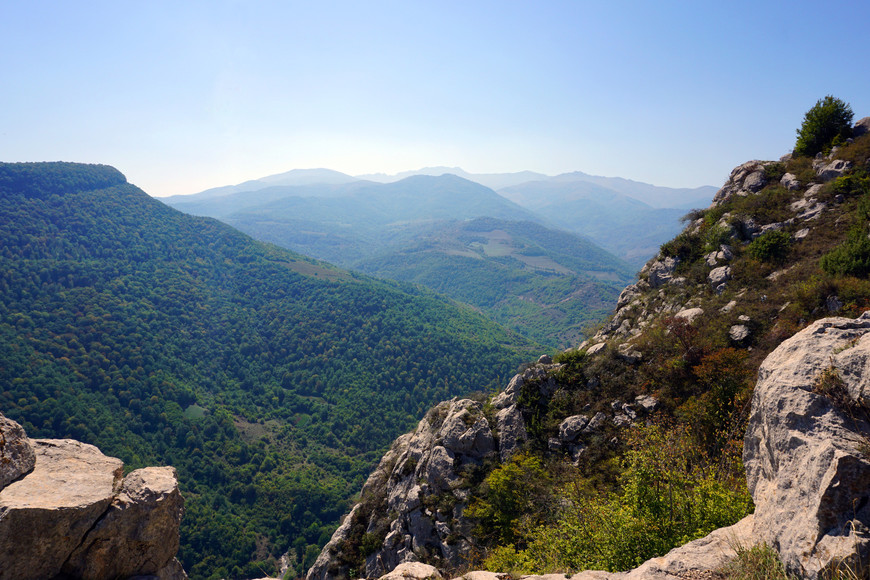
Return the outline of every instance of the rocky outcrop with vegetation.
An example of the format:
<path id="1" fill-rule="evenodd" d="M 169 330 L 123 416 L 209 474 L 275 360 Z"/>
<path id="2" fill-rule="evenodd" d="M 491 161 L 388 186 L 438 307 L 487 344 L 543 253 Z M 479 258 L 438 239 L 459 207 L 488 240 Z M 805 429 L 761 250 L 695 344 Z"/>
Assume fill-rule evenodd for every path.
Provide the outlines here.
<path id="1" fill-rule="evenodd" d="M 419 561 L 436 565 L 447 578 L 474 568 L 516 574 L 577 573 L 577 578 L 673 578 L 717 569 L 757 548 L 772 550 L 790 572 L 814 578 L 836 568 L 867 561 L 861 541 L 867 525 L 862 425 L 860 338 L 864 311 L 870 309 L 870 139 L 861 120 L 850 137 L 811 155 L 787 155 L 777 161 L 751 161 L 735 168 L 709 208 L 689 213 L 684 232 L 666 244 L 620 297 L 614 315 L 578 347 L 522 369 L 503 391 L 485 399 L 446 402 L 429 413 L 415 433 L 400 438 L 369 480 L 360 500 L 309 573 L 308 580 L 384 574 L 401 562 Z M 490 430 L 482 453 L 466 455 L 445 444 L 440 418 L 465 416 L 462 433 Z M 823 440 L 833 432 L 842 432 L 843 440 Z M 773 378 L 801 375 L 781 385 Z"/>
<path id="2" fill-rule="evenodd" d="M 179 544 L 179 528 L 183 507 L 174 468 L 153 467 L 136 470 L 123 477 L 123 462 L 102 454 L 96 447 L 72 440 L 28 439 L 18 424 L 0 415 L 0 463 L 8 473 L 15 474 L 6 485 L 0 485 L 0 579 L 19 580 L 53 578 L 115 579 L 147 576 L 165 580 L 179 580 L 188 578 L 175 557 Z"/>

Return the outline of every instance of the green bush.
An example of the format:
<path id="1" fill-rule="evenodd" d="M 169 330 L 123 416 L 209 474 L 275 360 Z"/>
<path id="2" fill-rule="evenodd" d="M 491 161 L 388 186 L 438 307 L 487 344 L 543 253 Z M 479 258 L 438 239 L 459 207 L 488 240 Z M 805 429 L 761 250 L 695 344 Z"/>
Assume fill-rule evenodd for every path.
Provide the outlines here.
<path id="1" fill-rule="evenodd" d="M 766 232 L 751 242 L 747 249 L 750 256 L 761 261 L 779 263 L 784 261 L 788 253 L 791 242 L 791 235 L 787 232 L 779 230 Z"/>
<path id="2" fill-rule="evenodd" d="M 853 276 L 861 278 L 870 274 L 870 242 L 866 226 L 856 225 L 850 229 L 847 240 L 822 257 L 820 263 L 823 270 L 830 275 L 839 276 Z"/>
<path id="3" fill-rule="evenodd" d="M 486 478 L 480 495 L 474 499 L 465 513 L 478 522 L 478 534 L 499 543 L 511 543 L 518 540 L 517 532 L 521 520 L 530 518 L 534 519 L 540 516 L 540 507 L 548 502 L 552 480 L 549 474 L 544 468 L 540 459 L 531 455 L 517 454 L 512 457 L 510 461 L 493 470 Z"/>
<path id="4" fill-rule="evenodd" d="M 638 428 L 632 435 L 620 493 L 589 498 L 579 493 L 567 493 L 558 523 L 539 526 L 527 535 L 528 547 L 519 551 L 512 545 L 503 546 L 493 551 L 485 562 L 485 568 L 495 571 L 518 571 L 526 573 L 563 572 L 587 569 L 626 570 L 695 538 L 702 537 L 717 528 L 733 524 L 752 510 L 752 503 L 742 478 L 723 478 L 694 444 L 692 435 L 687 427 L 667 428 L 659 425 Z"/>
<path id="5" fill-rule="evenodd" d="M 828 94 L 824 99 L 819 100 L 805 115 L 801 128 L 797 132 L 798 136 L 794 151 L 795 156 L 812 156 L 820 152 L 826 152 L 834 145 L 844 142 L 851 134 L 851 126 L 853 115 L 850 105 Z"/>

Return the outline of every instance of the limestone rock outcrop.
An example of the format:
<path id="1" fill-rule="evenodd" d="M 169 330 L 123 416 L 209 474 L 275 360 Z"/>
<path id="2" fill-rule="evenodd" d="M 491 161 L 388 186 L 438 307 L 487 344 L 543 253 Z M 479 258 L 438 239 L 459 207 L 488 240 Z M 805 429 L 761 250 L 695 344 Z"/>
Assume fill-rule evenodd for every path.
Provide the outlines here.
<path id="1" fill-rule="evenodd" d="M 96 447 L 71 440 L 37 440 L 29 440 L 35 460 L 33 470 L 0 490 L 0 580 L 18 580 L 51 578 L 60 575 L 66 578 L 112 579 L 139 576 L 151 576 L 166 580 L 186 579 L 186 574 L 174 558 L 178 548 L 182 502 L 174 469 L 170 467 L 140 469 L 123 478 L 123 462 L 104 455 Z"/>
<path id="2" fill-rule="evenodd" d="M 468 553 L 470 528 L 461 515 L 469 493 L 464 478 L 465 470 L 502 451 L 493 435 L 494 426 L 484 414 L 482 404 L 468 399 L 454 399 L 439 404 L 427 413 L 414 432 L 399 437 L 366 482 L 360 500 L 324 549 L 307 575 L 308 580 L 324 580 L 338 575 L 349 576 L 349 569 L 342 569 L 340 552 L 344 543 L 359 529 L 379 538 L 380 545 L 366 558 L 365 569 L 356 571 L 360 576 L 376 577 L 389 572 L 401 563 L 424 561 L 456 565 L 462 562 Z M 507 433 L 513 447 L 524 432 L 515 403 L 501 408 L 498 421 Z M 518 379 L 512 382 L 517 389 L 523 382 Z"/>
<path id="3" fill-rule="evenodd" d="M 870 552 L 870 445 L 870 346 L 870 313 L 857 319 L 833 318 L 819 320 L 783 343 L 769 355 L 760 368 L 745 440 L 744 457 L 748 485 L 756 504 L 755 531 L 758 537 L 778 550 L 788 570 L 803 577 L 816 578 L 839 566 L 869 561 Z"/>
<path id="4" fill-rule="evenodd" d="M 35 464 L 35 454 L 31 444 L 23 428 L 17 423 L 0 414 L 0 489 L 32 470 Z"/>

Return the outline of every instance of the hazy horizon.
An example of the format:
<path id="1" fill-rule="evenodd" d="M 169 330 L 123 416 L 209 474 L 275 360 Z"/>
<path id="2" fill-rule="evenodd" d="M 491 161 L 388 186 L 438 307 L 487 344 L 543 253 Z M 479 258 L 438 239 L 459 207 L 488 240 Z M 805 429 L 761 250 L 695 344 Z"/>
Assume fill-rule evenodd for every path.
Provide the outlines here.
<path id="1" fill-rule="evenodd" d="M 0 26 L 0 58 L 10 84 L 0 97 L 5 116 L 0 135 L 0 161 L 65 161 L 112 164 L 152 196 L 192 193 L 304 167 L 325 167 L 351 175 L 399 172 L 427 166 L 459 167 L 476 174 L 530 171 L 551 175 L 577 171 L 677 188 L 722 184 L 734 166 L 750 159 L 776 159 L 791 149 L 804 112 L 828 93 L 850 102 L 857 118 L 870 114 L 870 82 L 856 65 L 868 54 L 862 37 L 847 26 L 870 18 L 870 4 L 850 0 L 829 11 L 810 1 L 734 3 L 519 1 L 413 3 L 393 1 L 316 3 L 270 0 L 249 4 L 232 0 L 126 4 L 97 0 L 82 4 L 8 3 Z"/>

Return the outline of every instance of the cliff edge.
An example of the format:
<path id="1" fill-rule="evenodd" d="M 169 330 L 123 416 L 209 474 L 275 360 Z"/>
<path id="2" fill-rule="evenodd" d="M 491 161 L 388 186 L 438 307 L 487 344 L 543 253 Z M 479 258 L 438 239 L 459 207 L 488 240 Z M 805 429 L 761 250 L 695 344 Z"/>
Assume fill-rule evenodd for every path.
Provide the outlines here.
<path id="1" fill-rule="evenodd" d="M 20 425 L 0 414 L 0 580 L 34 580 L 59 577 L 67 578 L 108 579 L 146 577 L 162 580 L 182 580 L 188 577 L 175 557 L 179 543 L 179 528 L 184 506 L 173 467 L 152 467 L 136 470 L 124 477 L 122 461 L 104 455 L 96 447 L 73 440 L 29 439 Z"/>

